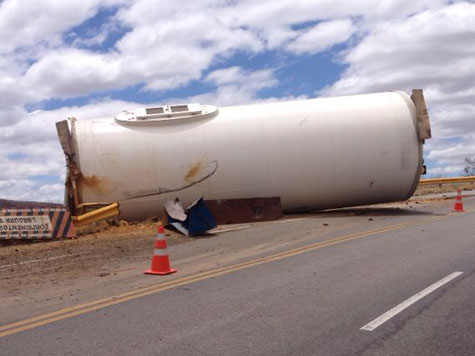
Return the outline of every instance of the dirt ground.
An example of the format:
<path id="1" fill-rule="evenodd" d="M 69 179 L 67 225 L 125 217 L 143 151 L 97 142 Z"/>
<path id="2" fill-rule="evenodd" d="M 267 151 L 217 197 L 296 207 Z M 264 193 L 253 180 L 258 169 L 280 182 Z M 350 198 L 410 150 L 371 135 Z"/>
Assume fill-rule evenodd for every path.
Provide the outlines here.
<path id="1" fill-rule="evenodd" d="M 150 220 L 141 223 L 129 224 L 122 223 L 120 227 L 110 226 L 97 232 L 81 236 L 76 239 L 32 242 L 2 242 L 0 249 L 0 284 L 2 293 L 10 294 L 28 286 L 46 282 L 54 284 L 59 283 L 64 280 L 86 275 L 103 277 L 111 274 L 113 270 L 112 266 L 122 263 L 150 260 L 153 252 L 153 244 L 158 223 Z M 166 230 L 167 241 L 169 246 L 193 240 L 173 231 Z"/>
<path id="2" fill-rule="evenodd" d="M 20 241 L 10 242 L 0 242 L 0 295 L 7 296 L 15 296 L 19 292 L 34 286 L 39 287 L 43 285 L 58 285 L 67 280 L 73 280 L 79 277 L 104 277 L 115 273 L 114 266 L 135 262 L 144 262 L 151 259 L 158 222 L 150 220 L 139 223 L 129 223 L 121 222 L 120 226 L 105 226 L 98 231 L 91 233 L 87 233 L 75 239 L 33 242 L 24 242 Z M 426 197 L 425 194 L 441 193 L 445 191 L 454 193 L 455 189 L 445 186 L 441 189 L 436 187 L 422 187 L 416 192 L 416 196 L 406 202 L 390 204 L 406 208 L 429 201 L 434 204 L 445 202 L 454 197 Z M 186 237 L 174 231 L 166 230 L 168 244 L 173 245 L 194 240 L 194 238 Z M 460 188 L 468 190 L 472 188 L 470 183 Z M 340 212 L 345 215 L 345 209 Z"/>

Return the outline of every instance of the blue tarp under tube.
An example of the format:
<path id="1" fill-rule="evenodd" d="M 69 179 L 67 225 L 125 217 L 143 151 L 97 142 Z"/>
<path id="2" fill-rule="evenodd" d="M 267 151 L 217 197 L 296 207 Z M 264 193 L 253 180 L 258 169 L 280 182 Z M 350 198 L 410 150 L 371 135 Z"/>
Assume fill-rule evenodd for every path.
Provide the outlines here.
<path id="1" fill-rule="evenodd" d="M 194 202 L 184 211 L 177 197 L 174 202 L 168 202 L 165 204 L 165 208 L 168 214 L 167 225 L 171 225 L 186 236 L 197 236 L 202 235 L 207 231 L 216 227 L 216 224 L 214 219 L 204 202 L 202 197 Z"/>

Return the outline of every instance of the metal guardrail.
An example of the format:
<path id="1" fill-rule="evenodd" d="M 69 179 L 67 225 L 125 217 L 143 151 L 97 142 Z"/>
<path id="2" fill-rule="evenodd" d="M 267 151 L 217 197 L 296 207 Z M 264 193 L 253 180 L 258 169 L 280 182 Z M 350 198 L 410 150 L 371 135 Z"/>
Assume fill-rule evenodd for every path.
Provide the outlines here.
<path id="1" fill-rule="evenodd" d="M 441 178 L 421 179 L 418 184 L 419 186 L 424 185 L 448 184 L 453 183 L 475 182 L 475 176 L 468 176 L 466 177 L 461 177 Z"/>
<path id="2" fill-rule="evenodd" d="M 119 203 L 115 202 L 106 206 L 86 213 L 78 216 L 72 216 L 72 219 L 75 226 L 78 227 L 97 221 L 113 217 L 119 214 Z"/>

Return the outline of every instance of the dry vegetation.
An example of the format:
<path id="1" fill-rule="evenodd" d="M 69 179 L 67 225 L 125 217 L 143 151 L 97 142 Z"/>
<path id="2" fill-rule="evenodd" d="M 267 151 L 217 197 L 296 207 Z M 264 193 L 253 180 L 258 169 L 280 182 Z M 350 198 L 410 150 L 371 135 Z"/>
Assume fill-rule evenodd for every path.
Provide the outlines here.
<path id="1" fill-rule="evenodd" d="M 434 194 L 438 194 L 456 192 L 458 188 L 464 191 L 470 191 L 475 189 L 475 182 L 469 182 L 465 183 L 442 184 L 428 185 L 419 186 L 415 192 L 413 196 L 420 196 Z"/>

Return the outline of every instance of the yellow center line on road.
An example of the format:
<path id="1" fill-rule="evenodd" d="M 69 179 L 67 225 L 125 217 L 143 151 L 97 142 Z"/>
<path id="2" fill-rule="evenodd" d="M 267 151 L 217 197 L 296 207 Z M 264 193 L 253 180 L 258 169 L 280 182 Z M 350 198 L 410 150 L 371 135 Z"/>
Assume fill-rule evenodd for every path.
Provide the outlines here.
<path id="1" fill-rule="evenodd" d="M 188 276 L 171 280 L 151 286 L 142 288 L 89 302 L 68 307 L 52 312 L 40 315 L 0 326 L 0 337 L 6 336 L 61 320 L 69 318 L 89 312 L 156 293 L 203 280 L 219 276 L 240 270 L 279 260 L 307 252 L 353 240 L 402 228 L 432 220 L 442 219 L 459 215 L 450 213 L 450 214 L 423 219 L 412 222 L 401 223 L 380 228 L 347 235 L 282 252 L 234 265 L 211 270 Z M 473 212 L 474 210 L 466 212 Z"/>

